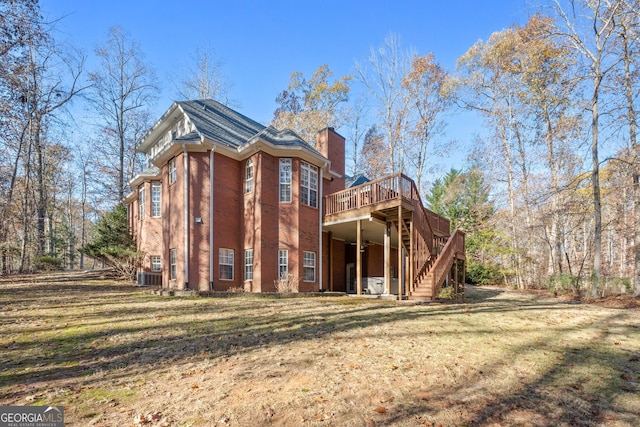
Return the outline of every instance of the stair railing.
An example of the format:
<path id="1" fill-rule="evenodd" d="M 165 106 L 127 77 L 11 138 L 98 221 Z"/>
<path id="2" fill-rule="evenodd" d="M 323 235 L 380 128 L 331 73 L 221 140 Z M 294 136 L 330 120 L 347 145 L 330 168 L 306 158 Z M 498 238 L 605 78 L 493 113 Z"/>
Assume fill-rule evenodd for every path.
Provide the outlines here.
<path id="1" fill-rule="evenodd" d="M 465 233 L 457 229 L 450 237 L 439 255 L 432 266 L 430 272 L 432 276 L 433 295 L 437 295 L 440 288 L 452 265 L 454 260 L 459 253 L 464 253 Z"/>

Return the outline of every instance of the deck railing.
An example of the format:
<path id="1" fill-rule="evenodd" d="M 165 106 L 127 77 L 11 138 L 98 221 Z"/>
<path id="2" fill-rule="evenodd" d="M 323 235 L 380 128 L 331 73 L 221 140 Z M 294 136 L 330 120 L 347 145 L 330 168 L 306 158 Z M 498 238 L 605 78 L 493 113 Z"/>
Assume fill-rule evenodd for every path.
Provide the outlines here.
<path id="1" fill-rule="evenodd" d="M 450 226 L 448 220 L 423 207 L 419 193 L 414 181 L 403 174 L 397 174 L 367 182 L 356 187 L 346 189 L 326 196 L 324 205 L 325 215 L 333 215 L 374 205 L 394 200 L 406 200 L 423 210 L 430 228 L 438 235 L 448 235 Z"/>
<path id="2" fill-rule="evenodd" d="M 457 254 L 465 252 L 465 235 L 463 231 L 456 230 L 452 236 L 448 240 L 446 244 L 436 259 L 430 271 L 432 275 L 432 280 L 434 295 L 436 295 L 439 290 L 441 285 L 449 271 Z"/>
<path id="3" fill-rule="evenodd" d="M 412 238 L 414 246 L 414 257 L 413 261 L 414 281 L 410 286 L 415 287 L 421 280 L 424 275 L 432 275 L 434 291 L 438 288 L 450 267 L 456 252 L 460 251 L 464 252 L 464 233 L 457 232 L 448 239 L 450 232 L 450 222 L 445 218 L 425 208 L 416 185 L 413 180 L 402 174 L 396 174 L 375 180 L 325 196 L 324 204 L 325 216 L 338 214 L 380 204 L 394 200 L 407 202 L 412 206 L 414 229 Z M 398 218 L 399 224 L 404 219 Z"/>
<path id="4" fill-rule="evenodd" d="M 374 205 L 402 197 L 401 186 L 399 182 L 401 175 L 398 174 L 367 182 L 356 187 L 346 189 L 329 195 L 325 197 L 325 215 L 331 215 Z"/>

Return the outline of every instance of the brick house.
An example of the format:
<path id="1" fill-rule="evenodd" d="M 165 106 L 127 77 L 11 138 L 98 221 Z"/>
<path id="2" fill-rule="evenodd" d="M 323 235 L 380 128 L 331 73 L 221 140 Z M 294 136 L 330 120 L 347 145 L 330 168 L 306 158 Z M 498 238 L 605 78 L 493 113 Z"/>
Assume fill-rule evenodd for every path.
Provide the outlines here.
<path id="1" fill-rule="evenodd" d="M 315 292 L 323 290 L 393 294 L 401 298 L 432 299 L 444 282 L 464 282 L 464 235 L 459 232 L 450 233 L 448 221 L 423 207 L 413 181 L 400 174 L 369 181 L 361 176 L 354 180 L 345 176 L 345 139 L 331 128 L 320 130 L 313 148 L 292 131 L 266 127 L 214 100 L 175 102 L 145 136 L 139 148 L 146 156 L 148 169 L 130 181 L 133 192 L 126 197 L 130 228 L 140 251 L 146 255 L 139 274 L 139 283 L 160 285 L 165 288 L 225 291 L 234 288 L 252 292 L 275 292 L 275 282 L 286 275 L 297 280 L 300 292 Z"/>

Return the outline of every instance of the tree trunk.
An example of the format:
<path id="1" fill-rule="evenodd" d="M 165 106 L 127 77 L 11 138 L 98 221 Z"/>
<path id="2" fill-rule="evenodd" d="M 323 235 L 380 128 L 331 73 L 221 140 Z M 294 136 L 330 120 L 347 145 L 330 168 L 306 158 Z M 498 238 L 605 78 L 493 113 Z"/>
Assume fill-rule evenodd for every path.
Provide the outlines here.
<path id="1" fill-rule="evenodd" d="M 635 296 L 640 296 L 640 187 L 639 183 L 640 167 L 638 160 L 639 149 L 637 141 L 636 126 L 636 118 L 634 104 L 633 80 L 631 70 L 631 53 L 628 44 L 628 37 L 625 26 L 623 24 L 621 37 L 623 45 L 625 86 L 625 95 L 627 103 L 627 111 L 629 126 L 629 139 L 633 161 L 636 163 L 632 169 L 634 226 L 633 230 L 634 252 L 633 287 Z"/>
<path id="2" fill-rule="evenodd" d="M 592 171 L 591 176 L 593 191 L 593 199 L 594 237 L 593 277 L 597 289 L 599 285 L 601 274 L 602 226 L 602 219 L 601 196 L 599 176 L 599 156 L 598 152 L 599 138 L 599 113 L 598 106 L 599 90 L 602 79 L 599 62 L 595 67 L 595 72 L 593 94 L 591 105 L 592 121 L 591 125 L 592 139 L 591 147 L 592 159 Z"/>
<path id="3" fill-rule="evenodd" d="M 634 208 L 634 269 L 633 278 L 634 294 L 636 297 L 640 296 L 640 182 L 640 170 L 637 168 L 633 176 L 633 186 Z"/>
<path id="4" fill-rule="evenodd" d="M 41 256 L 45 254 L 46 237 L 45 226 L 47 213 L 46 204 L 46 193 L 44 179 L 45 172 L 44 169 L 44 155 L 40 135 L 40 127 L 38 124 L 35 128 L 34 137 L 34 144 L 36 151 L 37 160 L 36 169 L 37 201 L 36 207 L 37 219 L 37 256 Z"/>

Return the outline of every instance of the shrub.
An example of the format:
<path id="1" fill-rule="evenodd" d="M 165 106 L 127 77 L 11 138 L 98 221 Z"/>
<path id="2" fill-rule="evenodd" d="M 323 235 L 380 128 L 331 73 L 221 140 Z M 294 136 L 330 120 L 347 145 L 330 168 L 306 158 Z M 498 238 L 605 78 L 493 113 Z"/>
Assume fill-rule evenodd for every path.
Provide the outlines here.
<path id="1" fill-rule="evenodd" d="M 612 296 L 624 295 L 632 291 L 631 282 L 629 278 L 611 277 L 603 276 L 602 275 L 598 281 L 595 280 L 595 276 L 592 275 L 587 282 L 585 287 L 586 294 L 592 297 L 600 297 L 602 298 Z"/>
<path id="2" fill-rule="evenodd" d="M 555 294 L 576 293 L 580 293 L 581 284 L 581 280 L 579 277 L 566 273 L 560 273 L 552 275 L 548 279 L 548 289 Z"/>
<path id="3" fill-rule="evenodd" d="M 442 299 L 454 299 L 455 297 L 455 290 L 454 286 L 447 286 L 441 288 L 437 296 L 437 298 Z"/>
<path id="4" fill-rule="evenodd" d="M 493 264 L 488 264 L 470 261 L 468 265 L 466 276 L 466 281 L 471 284 L 480 285 L 500 285 L 504 283 L 504 276 L 499 267 Z"/>
<path id="5" fill-rule="evenodd" d="M 35 266 L 37 270 L 51 271 L 58 271 L 63 269 L 63 261 L 57 257 L 49 255 L 44 255 L 46 256 L 41 256 L 36 258 L 35 262 Z"/>
<path id="6" fill-rule="evenodd" d="M 275 280 L 274 283 L 276 290 L 276 292 L 281 293 L 297 293 L 299 290 L 299 282 L 298 278 L 286 272 L 279 280 Z"/>

